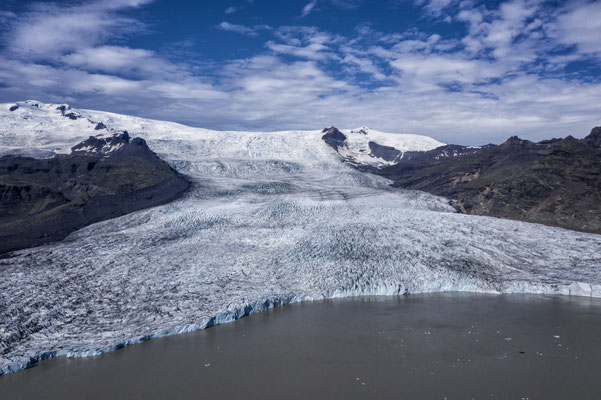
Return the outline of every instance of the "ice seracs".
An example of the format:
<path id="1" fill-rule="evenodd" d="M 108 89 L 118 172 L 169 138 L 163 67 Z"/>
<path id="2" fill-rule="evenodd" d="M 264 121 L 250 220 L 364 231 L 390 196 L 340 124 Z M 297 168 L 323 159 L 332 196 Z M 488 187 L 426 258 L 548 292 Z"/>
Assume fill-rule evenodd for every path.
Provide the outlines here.
<path id="1" fill-rule="evenodd" d="M 26 367 L 38 359 L 59 354 L 80 355 L 96 354 L 153 337 L 207 327 L 288 302 L 351 295 L 451 291 L 556 293 L 601 296 L 601 236 L 521 222 L 457 214 L 446 199 L 420 192 L 391 189 L 389 180 L 362 172 L 342 162 L 339 153 L 322 139 L 323 130 L 271 132 L 220 132 L 123 115 L 75 109 L 83 118 L 72 120 L 42 105 L 9 111 L 11 104 L 0 107 L 0 150 L 30 152 L 69 148 L 98 132 L 93 130 L 98 122 L 115 131 L 127 130 L 131 136 L 144 138 L 151 149 L 192 180 L 192 188 L 181 200 L 88 226 L 57 243 L 20 251 L 0 261 L 0 374 Z M 363 135 L 389 147 L 412 143 L 373 132 L 341 131 L 358 150 Z M 425 148 L 437 146 L 437 141 L 415 138 Z"/>

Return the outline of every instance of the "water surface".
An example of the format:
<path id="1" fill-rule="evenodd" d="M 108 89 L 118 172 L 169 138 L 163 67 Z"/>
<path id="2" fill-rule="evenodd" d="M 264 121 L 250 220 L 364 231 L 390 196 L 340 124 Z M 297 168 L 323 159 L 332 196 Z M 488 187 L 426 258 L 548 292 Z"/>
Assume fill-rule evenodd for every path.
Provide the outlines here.
<path id="1" fill-rule="evenodd" d="M 156 339 L 97 357 L 71 359 L 60 357 L 42 362 L 30 369 L 0 377 L 0 399 L 133 399 L 197 398 L 202 399 L 401 399 L 597 399 L 601 398 L 601 300 L 574 297 L 517 295 L 432 294 L 392 297 L 373 297 L 331 300 L 290 305 L 202 331 Z"/>

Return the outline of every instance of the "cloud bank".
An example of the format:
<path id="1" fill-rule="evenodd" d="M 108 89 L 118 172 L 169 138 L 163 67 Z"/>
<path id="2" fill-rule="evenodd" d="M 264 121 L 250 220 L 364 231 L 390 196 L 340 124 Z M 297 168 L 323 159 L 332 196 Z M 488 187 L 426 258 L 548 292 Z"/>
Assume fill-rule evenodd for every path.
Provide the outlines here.
<path id="1" fill-rule="evenodd" d="M 18 14 L 11 11 L 0 12 L 2 48 L 0 55 L 0 99 L 5 102 L 34 98 L 42 101 L 69 102 L 77 107 L 101 109 L 219 129 L 270 130 L 293 129 L 317 129 L 333 124 L 343 127 L 368 125 L 381 130 L 426 134 L 445 142 L 476 144 L 501 141 L 514 134 L 532 139 L 585 134 L 592 126 L 601 124 L 601 80 L 598 74 L 578 72 L 601 61 L 601 19 L 591 17 L 601 15 L 601 3 L 575 1 L 556 8 L 541 0 L 510 0 L 490 9 L 486 2 L 442 0 L 417 1 L 424 18 L 433 18 L 440 23 L 454 23 L 466 27 L 464 36 L 438 34 L 419 29 L 390 33 L 381 32 L 368 22 L 358 25 L 353 33 L 344 35 L 314 26 L 299 25 L 272 27 L 265 25 L 246 26 L 225 21 L 213 26 L 230 35 L 243 35 L 263 43 L 258 52 L 246 58 L 218 60 L 207 63 L 124 45 L 122 39 L 139 35 L 152 28 L 126 11 L 143 9 L 149 0 L 105 0 L 82 4 L 39 3 Z M 333 8 L 356 9 L 361 2 L 339 1 L 328 2 Z M 320 12 L 320 1 L 307 2 L 300 15 Z M 226 15 L 237 11 L 232 7 L 226 9 Z"/>

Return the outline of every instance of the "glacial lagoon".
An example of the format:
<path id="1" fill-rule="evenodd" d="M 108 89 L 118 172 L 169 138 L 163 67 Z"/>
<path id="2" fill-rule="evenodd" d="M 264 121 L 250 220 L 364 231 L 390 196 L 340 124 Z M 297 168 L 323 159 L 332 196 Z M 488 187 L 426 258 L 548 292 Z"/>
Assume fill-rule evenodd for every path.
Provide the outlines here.
<path id="1" fill-rule="evenodd" d="M 0 399 L 135 399 L 195 398 L 200 399 L 402 399 L 599 399 L 601 390 L 601 299 L 545 295 L 440 293 L 348 298 L 291 304 L 200 331 L 155 339 L 99 356 L 79 358 L 59 357 L 40 362 L 32 368 L 0 377 Z"/>

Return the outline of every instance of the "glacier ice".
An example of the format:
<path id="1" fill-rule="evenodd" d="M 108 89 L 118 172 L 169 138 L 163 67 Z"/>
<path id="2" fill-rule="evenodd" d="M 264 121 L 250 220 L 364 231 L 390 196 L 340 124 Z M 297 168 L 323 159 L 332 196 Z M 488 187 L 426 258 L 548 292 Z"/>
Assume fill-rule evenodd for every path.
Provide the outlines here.
<path id="1" fill-rule="evenodd" d="M 11 257 L 0 260 L 0 374 L 25 368 L 38 360 L 57 355 L 81 356 L 98 354 L 154 337 L 204 328 L 272 307 L 296 301 L 355 295 L 447 291 L 555 293 L 601 297 L 601 236 L 522 222 L 457 214 L 445 199 L 424 193 L 390 188 L 385 179 L 360 172 L 341 162 L 338 154 L 321 140 L 321 131 L 257 132 L 218 132 L 170 123 L 95 111 L 78 110 L 79 120 L 66 119 L 52 104 L 9 111 L 9 104 L 0 108 L 0 150 L 28 152 L 68 148 L 90 135 L 97 123 L 146 139 L 151 148 L 193 181 L 193 189 L 177 201 L 85 227 L 61 242 L 17 252 Z"/>

